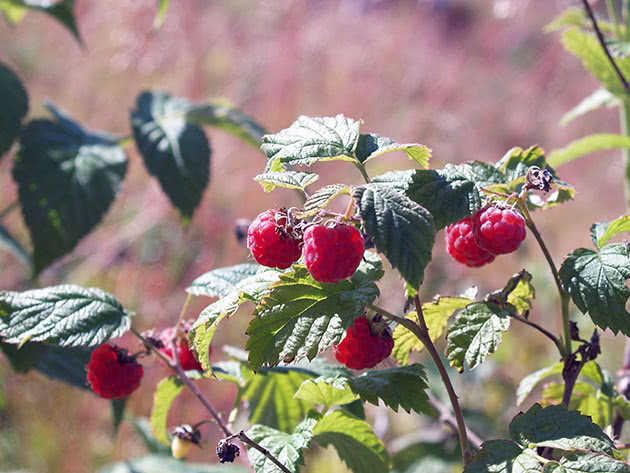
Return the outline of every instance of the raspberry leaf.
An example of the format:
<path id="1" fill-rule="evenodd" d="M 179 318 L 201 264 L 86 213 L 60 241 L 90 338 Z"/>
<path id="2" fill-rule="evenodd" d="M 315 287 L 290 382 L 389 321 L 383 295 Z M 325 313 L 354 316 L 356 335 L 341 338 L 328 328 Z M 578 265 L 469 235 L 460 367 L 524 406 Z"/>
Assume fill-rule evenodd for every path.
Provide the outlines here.
<path id="1" fill-rule="evenodd" d="M 603 247 L 599 252 L 583 248 L 577 249 L 568 255 L 561 266 L 559 274 L 564 286 L 571 296 L 573 301 L 582 313 L 588 313 L 594 323 L 602 329 L 610 328 L 616 335 L 619 331 L 630 337 L 630 314 L 625 307 L 630 291 L 626 285 L 626 281 L 630 276 L 630 259 L 624 244 L 610 244 Z"/>
<path id="2" fill-rule="evenodd" d="M 594 152 L 613 149 L 630 149 L 630 137 L 623 135 L 611 133 L 596 133 L 578 139 L 561 148 L 552 150 L 549 156 L 549 162 L 555 166 L 560 166 Z"/>
<path id="3" fill-rule="evenodd" d="M 544 471 L 546 473 L 581 473 L 585 472 L 594 473 L 630 473 L 630 465 L 624 462 L 607 455 L 593 453 L 577 452 L 568 455 L 562 458 L 559 463 L 553 462 L 546 465 Z"/>
<path id="4" fill-rule="evenodd" d="M 594 245 L 599 249 L 606 245 L 610 239 L 619 234 L 630 231 L 630 215 L 624 215 L 610 222 L 604 222 L 596 223 L 591 226 L 591 235 Z"/>
<path id="5" fill-rule="evenodd" d="M 561 374 L 564 365 L 560 362 L 550 366 L 539 370 L 527 376 L 521 380 L 517 389 L 517 405 L 520 405 L 526 398 L 537 384 L 544 379 L 550 376 Z"/>
<path id="6" fill-rule="evenodd" d="M 435 238 L 435 230 L 431 214 L 425 209 L 398 191 L 382 185 L 374 184 L 368 184 L 355 189 L 352 196 L 357 203 L 366 231 L 373 239 L 377 250 L 385 254 L 392 266 L 397 269 L 410 285 L 417 287 L 421 284 L 424 277 L 424 270 L 431 259 L 431 253 Z"/>
<path id="7" fill-rule="evenodd" d="M 20 292 L 4 291 L 0 292 L 0 335 L 6 343 L 43 342 L 60 346 L 71 347 L 100 345 L 111 338 L 120 336 L 128 330 L 130 325 L 129 315 L 115 298 L 107 292 L 94 288 L 85 288 L 74 285 L 60 285 Z"/>
<path id="8" fill-rule="evenodd" d="M 304 191 L 306 187 L 314 183 L 320 178 L 318 174 L 307 172 L 286 171 L 284 172 L 268 172 L 255 176 L 253 179 L 261 184 L 265 192 L 271 192 L 277 187 L 292 189 L 297 189 L 301 191 Z"/>
<path id="9" fill-rule="evenodd" d="M 174 97 L 162 92 L 145 91 L 138 96 L 135 110 L 131 111 L 131 123 L 136 144 L 149 173 L 158 178 L 162 188 L 172 203 L 179 211 L 185 222 L 189 220 L 201 199 L 210 177 L 210 161 L 211 149 L 203 129 L 187 120 L 186 114 L 193 107 L 187 100 Z"/>
<path id="10" fill-rule="evenodd" d="M 234 286 L 238 284 L 243 280 L 258 273 L 269 270 L 257 264 L 245 263 L 231 266 L 219 268 L 205 273 L 194 280 L 186 290 L 190 294 L 197 296 L 218 297 L 224 297 L 230 294 L 234 290 Z"/>
<path id="11" fill-rule="evenodd" d="M 388 473 L 390 469 L 390 457 L 382 443 L 374 433 L 370 425 L 344 410 L 337 410 L 327 414 L 318 421 L 313 430 L 315 441 L 324 447 L 332 444 L 337 451 L 340 458 L 353 472 L 358 473 L 368 472 L 373 473 Z"/>
<path id="12" fill-rule="evenodd" d="M 50 105 L 49 109 L 55 116 L 55 120 L 33 120 L 23 129 L 13 171 L 13 176 L 18 185 L 19 198 L 25 222 L 29 230 L 34 247 L 34 273 L 37 274 L 51 262 L 74 249 L 80 239 L 86 235 L 100 222 L 119 191 L 127 169 L 127 156 L 114 139 L 108 136 L 89 132 Z"/>
<path id="13" fill-rule="evenodd" d="M 167 420 L 170 409 L 173 402 L 178 396 L 184 388 L 184 384 L 175 376 L 171 376 L 160 381 L 155 392 L 153 402 L 150 419 L 151 430 L 156 439 L 163 444 L 170 445 L 170 439 L 167 427 Z"/>
<path id="14" fill-rule="evenodd" d="M 542 465 L 538 460 L 535 450 L 526 449 L 508 440 L 490 440 L 482 444 L 482 450 L 473 457 L 473 461 L 465 467 L 464 473 L 485 473 L 490 471 L 494 473 L 540 473 L 542 470 Z"/>
<path id="15" fill-rule="evenodd" d="M 467 306 L 456 320 L 449 331 L 447 339 L 446 355 L 451 365 L 462 372 L 467 365 L 470 370 L 482 363 L 488 354 L 494 353 L 502 339 L 502 333 L 508 329 L 510 324 L 510 310 L 493 303 L 485 302 L 476 302 Z"/>
<path id="16" fill-rule="evenodd" d="M 356 156 L 360 162 L 364 163 L 370 160 L 388 153 L 396 151 L 404 151 L 408 158 L 414 160 L 423 168 L 428 168 L 429 161 L 431 157 L 431 149 L 424 145 L 416 143 L 402 144 L 394 142 L 392 139 L 373 134 L 361 134 L 359 138 L 356 150 Z"/>
<path id="17" fill-rule="evenodd" d="M 22 83 L 17 75 L 9 68 L 4 64 L 0 62 L 0 90 L 4 91 L 0 98 L 0 108 L 3 112 L 0 116 L 0 158 L 9 150 L 20 132 L 22 125 L 22 121 L 28 112 L 28 95 Z"/>
<path id="18" fill-rule="evenodd" d="M 582 382 L 576 382 L 569 405 L 569 409 L 578 411 L 582 414 L 591 418 L 594 423 L 604 428 L 612 422 L 609 415 L 609 407 L 615 405 L 615 401 L 603 394 L 597 389 L 588 383 Z M 550 383 L 545 388 L 542 395 L 543 403 L 547 405 L 561 403 L 564 390 L 564 385 L 560 383 Z"/>
<path id="19" fill-rule="evenodd" d="M 433 342 L 440 338 L 449 320 L 457 310 L 461 309 L 472 302 L 472 299 L 464 297 L 441 297 L 433 302 L 423 304 L 422 307 L 425 321 L 429 330 L 429 336 Z M 421 351 L 425 347 L 413 333 L 403 326 L 398 324 L 393 333 L 395 344 L 392 352 L 392 356 L 395 360 L 404 365 L 408 365 L 411 351 Z M 406 315 L 405 317 L 417 322 L 417 315 L 415 311 Z"/>
<path id="20" fill-rule="evenodd" d="M 354 155 L 359 137 L 360 122 L 347 118 L 340 114 L 334 117 L 313 118 L 301 115 L 290 127 L 275 134 L 263 135 L 261 148 L 269 160 L 278 160 L 282 163 L 288 164 L 309 166 L 318 161 L 343 160 L 356 162 Z"/>
<path id="21" fill-rule="evenodd" d="M 255 317 L 250 323 L 247 330 L 249 337 L 246 347 L 249 352 L 249 361 L 252 369 L 257 370 L 265 363 L 274 366 L 282 360 L 288 362 L 305 357 L 312 359 L 320 352 L 332 345 L 339 343 L 347 328 L 353 324 L 354 318 L 363 313 L 366 303 L 371 302 L 378 296 L 379 292 L 375 282 L 383 276 L 382 267 L 377 255 L 366 251 L 364 260 L 352 277 L 334 284 L 320 283 L 314 280 L 303 265 L 295 265 L 294 270 L 280 275 L 280 280 L 271 286 L 271 290 L 261 301 L 255 310 Z"/>
<path id="22" fill-rule="evenodd" d="M 350 189 L 348 186 L 341 184 L 333 184 L 321 188 L 311 195 L 304 203 L 304 210 L 305 214 L 316 214 L 320 209 L 325 207 L 335 198 L 340 195 L 350 195 Z"/>
<path id="23" fill-rule="evenodd" d="M 592 93 L 584 98 L 581 102 L 563 115 L 560 121 L 560 126 L 564 127 L 575 119 L 592 111 L 596 110 L 605 105 L 609 108 L 612 108 L 620 105 L 620 100 L 604 88 L 600 87 Z M 553 155 L 555 151 L 551 151 L 549 158 L 549 163 L 554 166 L 558 166 L 560 163 L 555 162 Z"/>
<path id="24" fill-rule="evenodd" d="M 314 379 L 308 379 L 303 382 L 295 393 L 294 397 L 302 400 L 314 405 L 324 405 L 324 412 L 333 406 L 343 405 L 348 404 L 359 399 L 358 395 L 354 394 L 349 385 L 348 378 L 342 377 L 321 377 Z"/>

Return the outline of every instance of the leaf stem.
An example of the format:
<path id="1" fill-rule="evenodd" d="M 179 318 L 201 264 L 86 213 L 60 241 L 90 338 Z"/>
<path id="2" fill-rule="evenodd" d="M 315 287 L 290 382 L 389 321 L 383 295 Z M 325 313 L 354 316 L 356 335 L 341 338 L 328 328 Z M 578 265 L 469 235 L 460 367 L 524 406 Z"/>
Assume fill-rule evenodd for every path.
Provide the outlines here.
<path id="1" fill-rule="evenodd" d="M 16 199 L 16 200 L 11 203 L 7 207 L 0 211 L 0 219 L 4 218 L 4 217 L 16 208 L 17 208 L 19 204 L 19 200 Z"/>
<path id="2" fill-rule="evenodd" d="M 180 312 L 174 333 L 174 340 L 176 340 L 183 320 L 187 310 L 192 300 L 193 295 L 191 293 L 187 293 L 187 297 L 184 303 Z M 176 354 L 176 350 L 172 352 Z"/>
<path id="3" fill-rule="evenodd" d="M 371 180 L 365 168 L 365 165 L 357 160 L 354 164 L 358 168 L 362 175 L 366 183 L 370 183 L 372 181 Z"/>

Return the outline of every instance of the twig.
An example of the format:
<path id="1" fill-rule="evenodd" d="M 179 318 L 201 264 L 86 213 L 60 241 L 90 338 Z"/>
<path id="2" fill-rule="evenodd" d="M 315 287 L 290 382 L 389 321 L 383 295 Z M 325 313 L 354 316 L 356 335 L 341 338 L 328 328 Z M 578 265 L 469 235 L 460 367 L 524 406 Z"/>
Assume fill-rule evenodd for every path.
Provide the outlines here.
<path id="1" fill-rule="evenodd" d="M 439 413 L 439 420 L 450 427 L 457 432 L 457 421 L 449 409 L 436 398 L 430 391 L 426 391 L 429 398 L 429 402 L 434 409 Z M 472 447 L 479 451 L 483 442 L 483 440 L 474 432 L 467 428 L 467 436 Z"/>
<path id="2" fill-rule="evenodd" d="M 244 443 L 254 448 L 259 451 L 268 458 L 285 473 L 291 473 L 291 471 L 285 466 L 266 449 L 254 441 L 250 438 L 242 430 L 235 436 Z"/>
<path id="3" fill-rule="evenodd" d="M 174 333 L 174 340 L 176 340 L 179 333 L 182 322 L 186 312 L 191 302 L 193 297 L 191 293 L 187 293 L 187 297 L 181 310 L 178 319 Z M 173 351 L 174 354 L 177 351 Z"/>
<path id="4" fill-rule="evenodd" d="M 552 340 L 558 349 L 562 357 L 564 353 L 564 347 L 561 342 L 557 337 L 547 330 L 541 326 L 534 322 L 530 321 L 530 320 L 516 314 L 510 314 L 511 317 L 527 325 L 528 325 L 542 333 L 547 337 Z"/>

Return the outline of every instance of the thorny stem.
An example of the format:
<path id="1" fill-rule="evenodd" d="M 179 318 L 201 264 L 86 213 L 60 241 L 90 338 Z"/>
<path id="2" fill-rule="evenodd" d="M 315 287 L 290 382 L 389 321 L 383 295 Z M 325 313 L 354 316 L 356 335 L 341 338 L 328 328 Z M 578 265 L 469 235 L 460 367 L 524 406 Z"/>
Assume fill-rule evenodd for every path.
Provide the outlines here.
<path id="1" fill-rule="evenodd" d="M 3 218 L 12 211 L 19 205 L 19 201 L 15 200 L 5 208 L 4 209 L 0 211 L 0 219 Z"/>
<path id="2" fill-rule="evenodd" d="M 547 337 L 552 340 L 558 349 L 562 357 L 564 353 L 565 348 L 560 340 L 553 334 L 541 326 L 536 323 L 529 320 L 519 315 L 515 314 L 510 314 L 511 317 L 523 323 L 532 327 L 542 333 Z"/>

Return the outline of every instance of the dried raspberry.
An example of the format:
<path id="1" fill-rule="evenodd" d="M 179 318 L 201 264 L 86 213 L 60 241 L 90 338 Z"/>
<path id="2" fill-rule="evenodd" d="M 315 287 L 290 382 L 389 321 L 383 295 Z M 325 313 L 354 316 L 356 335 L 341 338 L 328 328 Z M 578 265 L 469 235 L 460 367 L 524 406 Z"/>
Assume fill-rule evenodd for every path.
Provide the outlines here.
<path id="1" fill-rule="evenodd" d="M 364 251 L 364 240 L 358 229 L 350 225 L 339 224 L 334 227 L 327 227 L 323 225 L 312 225 L 304 233 L 304 243 L 302 252 L 307 269 L 316 281 L 327 283 L 335 283 L 354 274 L 362 259 Z"/>
<path id="2" fill-rule="evenodd" d="M 201 364 L 196 358 L 192 350 L 190 349 L 188 340 L 185 334 L 188 330 L 185 330 L 184 335 L 177 338 L 176 345 L 178 359 L 183 370 L 194 370 L 203 371 L 203 368 Z M 172 327 L 162 330 L 159 335 L 159 340 L 161 343 L 159 349 L 166 357 L 172 360 L 173 359 L 172 346 L 172 341 L 175 334 L 175 327 Z M 209 357 L 211 352 L 211 347 L 209 347 Z"/>
<path id="3" fill-rule="evenodd" d="M 334 345 L 334 353 L 337 360 L 350 368 L 360 370 L 373 367 L 385 359 L 391 354 L 394 344 L 390 329 L 387 327 L 381 329 L 380 334 L 373 334 L 368 320 L 364 315 L 355 319 L 353 325 L 347 330 L 346 335 L 339 345 Z"/>
<path id="4" fill-rule="evenodd" d="M 292 235 L 287 227 L 288 222 L 286 212 L 284 211 L 272 209 L 259 214 L 249 227 L 247 239 L 247 246 L 258 263 L 264 266 L 286 269 L 299 259 L 301 252 L 299 239 Z"/>
<path id="5" fill-rule="evenodd" d="M 493 261 L 496 256 L 479 247 L 474 240 L 472 219 L 468 217 L 446 227 L 446 247 L 449 254 L 457 261 L 471 267 L 479 267 L 484 265 Z"/>
<path id="6" fill-rule="evenodd" d="M 100 346 L 93 351 L 89 362 L 87 366 L 88 370 L 87 379 L 94 392 L 101 397 L 108 399 L 123 398 L 135 391 L 139 387 L 143 374 L 143 369 L 133 356 L 129 356 L 126 350 L 105 344 Z"/>
<path id="7" fill-rule="evenodd" d="M 475 241 L 477 245 L 495 255 L 506 254 L 517 250 L 526 236 L 525 223 L 524 218 L 517 212 L 509 208 L 503 208 L 490 206 L 479 210 L 473 217 L 473 232 Z"/>

